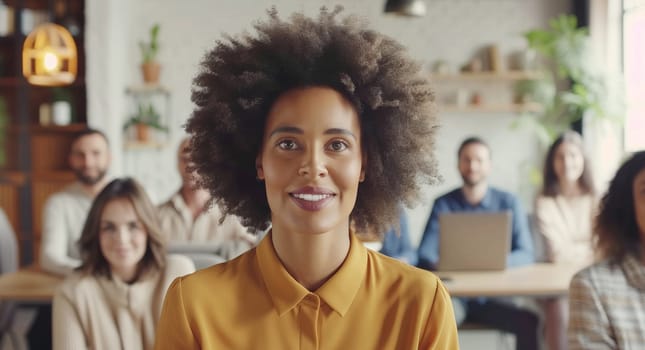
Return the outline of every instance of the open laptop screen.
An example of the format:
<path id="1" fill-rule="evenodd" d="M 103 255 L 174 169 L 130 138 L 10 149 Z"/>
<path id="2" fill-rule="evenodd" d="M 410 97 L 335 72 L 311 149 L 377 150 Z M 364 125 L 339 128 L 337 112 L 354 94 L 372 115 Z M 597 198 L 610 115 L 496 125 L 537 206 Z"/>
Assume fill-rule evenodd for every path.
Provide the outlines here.
<path id="1" fill-rule="evenodd" d="M 502 270 L 506 268 L 507 256 L 510 250 L 510 242 L 512 214 L 509 210 L 505 212 L 472 212 L 444 213 L 439 216 L 439 261 L 438 270 L 443 271 L 472 270 Z"/>

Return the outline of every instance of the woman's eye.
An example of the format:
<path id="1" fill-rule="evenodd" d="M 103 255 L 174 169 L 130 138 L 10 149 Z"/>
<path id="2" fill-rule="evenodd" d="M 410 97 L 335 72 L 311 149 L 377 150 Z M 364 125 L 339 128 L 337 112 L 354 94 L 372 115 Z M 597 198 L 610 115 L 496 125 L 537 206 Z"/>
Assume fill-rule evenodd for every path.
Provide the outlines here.
<path id="1" fill-rule="evenodd" d="M 110 226 L 112 225 L 108 226 L 105 226 L 101 228 L 101 230 L 102 232 L 111 233 L 115 231 L 114 226 Z"/>
<path id="2" fill-rule="evenodd" d="M 132 222 L 128 224 L 128 228 L 131 230 L 135 230 L 140 228 L 140 225 L 136 222 Z"/>
<path id="3" fill-rule="evenodd" d="M 297 149 L 297 144 L 292 140 L 283 140 L 278 143 L 278 147 L 281 149 L 286 150 L 292 150 Z"/>
<path id="4" fill-rule="evenodd" d="M 342 151 L 348 148 L 347 144 L 345 142 L 341 141 L 334 141 L 329 144 L 329 148 L 333 151 L 337 152 Z"/>

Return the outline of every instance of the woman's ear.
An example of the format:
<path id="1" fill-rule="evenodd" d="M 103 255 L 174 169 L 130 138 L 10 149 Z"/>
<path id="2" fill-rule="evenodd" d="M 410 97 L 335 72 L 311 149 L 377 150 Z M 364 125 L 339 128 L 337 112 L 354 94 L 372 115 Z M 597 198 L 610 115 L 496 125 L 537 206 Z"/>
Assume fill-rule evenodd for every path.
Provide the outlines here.
<path id="1" fill-rule="evenodd" d="M 363 152 L 362 159 L 362 163 L 360 175 L 359 180 L 359 182 L 363 182 L 365 179 L 365 171 L 367 164 L 367 156 L 366 152 Z"/>
<path id="2" fill-rule="evenodd" d="M 264 180 L 264 174 L 261 161 L 261 157 L 259 154 L 256 158 L 255 166 L 256 168 L 256 178 L 259 180 Z"/>

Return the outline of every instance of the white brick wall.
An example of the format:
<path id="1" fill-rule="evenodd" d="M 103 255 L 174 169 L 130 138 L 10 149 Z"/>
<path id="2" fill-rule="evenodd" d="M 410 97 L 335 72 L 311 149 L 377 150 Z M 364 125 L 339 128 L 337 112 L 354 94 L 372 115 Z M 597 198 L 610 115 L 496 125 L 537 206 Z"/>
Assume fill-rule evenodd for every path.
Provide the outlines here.
<path id="1" fill-rule="evenodd" d="M 88 119 L 91 125 L 106 129 L 112 140 L 115 154 L 114 175 L 133 175 L 142 180 L 154 201 L 161 201 L 170 195 L 180 183 L 175 168 L 175 148 L 183 134 L 180 127 L 191 113 L 190 88 L 197 65 L 203 54 L 223 32 L 233 34 L 250 29 L 254 20 L 265 17 L 265 9 L 274 4 L 284 16 L 296 10 L 315 15 L 320 6 L 341 3 L 348 13 L 355 13 L 367 19 L 373 27 L 395 38 L 407 46 L 414 57 L 429 64 L 438 59 L 446 60 L 456 67 L 466 62 L 476 50 L 489 44 L 497 44 L 503 57 L 525 46 L 520 34 L 534 27 L 545 27 L 548 20 L 557 14 L 569 10 L 569 1 L 553 0 L 427 0 L 428 16 L 421 18 L 407 18 L 387 16 L 382 13 L 385 0 L 319 0 L 315 1 L 293 0 L 260 1 L 254 0 L 135 0 L 88 0 L 87 12 L 88 78 Z M 533 135 L 527 130 L 512 130 L 509 126 L 515 116 L 511 114 L 471 114 L 444 114 L 439 135 L 437 152 L 445 182 L 439 186 L 427 189 L 425 203 L 410 211 L 412 238 L 419 239 L 434 197 L 460 184 L 455 158 L 457 145 L 466 136 L 477 134 L 488 140 L 493 150 L 494 170 L 490 181 L 495 185 L 519 193 L 526 205 L 530 207 L 533 193 L 524 170 L 540 164 Z M 126 85 L 140 82 L 138 40 L 147 37 L 149 28 L 154 21 L 161 23 L 160 39 L 162 47 L 160 57 L 163 67 L 161 81 L 172 90 L 172 144 L 167 149 L 124 154 L 119 144 L 122 120 L 127 103 L 123 91 Z"/>

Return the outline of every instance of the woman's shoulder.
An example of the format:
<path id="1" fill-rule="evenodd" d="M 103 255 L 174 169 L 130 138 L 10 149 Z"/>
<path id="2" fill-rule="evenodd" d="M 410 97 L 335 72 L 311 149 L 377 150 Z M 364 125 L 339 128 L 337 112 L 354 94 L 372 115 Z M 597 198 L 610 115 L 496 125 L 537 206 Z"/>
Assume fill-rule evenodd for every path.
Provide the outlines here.
<path id="1" fill-rule="evenodd" d="M 376 275 L 372 277 L 379 279 L 382 283 L 394 284 L 410 292 L 426 294 L 437 289 L 437 285 L 440 283 L 440 279 L 435 275 L 429 271 L 418 268 L 398 260 L 368 249 L 368 255 L 370 262 L 369 266 L 372 266 L 371 273 Z"/>
<path id="2" fill-rule="evenodd" d="M 608 283 L 612 283 L 617 279 L 621 279 L 623 275 L 621 265 L 612 260 L 604 259 L 605 260 L 598 261 L 582 269 L 575 274 L 572 279 L 572 284 L 581 283 L 596 285 L 600 285 Z"/>
<path id="3" fill-rule="evenodd" d="M 76 299 L 85 294 L 96 294 L 96 292 L 100 287 L 98 280 L 100 277 L 91 274 L 80 272 L 75 272 L 65 278 L 65 279 L 57 289 L 56 295 L 65 296 L 72 299 Z"/>

